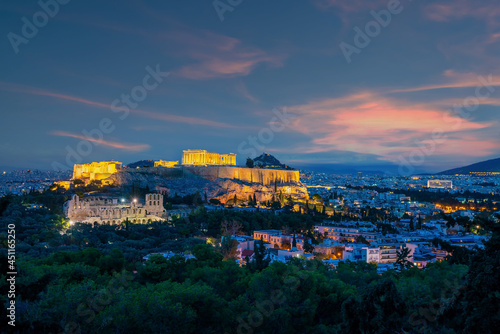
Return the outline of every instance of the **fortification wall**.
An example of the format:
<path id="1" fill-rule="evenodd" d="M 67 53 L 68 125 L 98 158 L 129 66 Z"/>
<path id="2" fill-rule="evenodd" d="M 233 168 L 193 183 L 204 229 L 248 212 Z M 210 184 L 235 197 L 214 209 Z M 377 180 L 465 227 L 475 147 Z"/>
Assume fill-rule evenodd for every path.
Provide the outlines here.
<path id="1" fill-rule="evenodd" d="M 307 188 L 299 181 L 299 172 L 290 170 L 279 170 L 223 166 L 178 166 L 180 167 L 168 168 L 158 167 L 154 168 L 126 169 L 112 175 L 109 179 L 110 183 L 124 186 L 133 184 L 138 187 L 147 187 L 154 190 L 157 185 L 167 190 L 170 195 L 177 194 L 183 196 L 197 192 L 207 193 L 209 198 L 216 198 L 224 202 L 234 198 L 234 194 L 242 200 L 255 195 L 258 201 L 269 201 L 276 195 L 274 184 L 276 179 L 277 193 L 281 193 L 285 196 L 290 196 L 295 200 L 308 200 Z"/>
<path id="2" fill-rule="evenodd" d="M 228 179 L 239 180 L 244 182 L 257 183 L 264 185 L 271 185 L 275 183 L 300 183 L 299 171 L 291 170 L 279 170 L 269 169 L 251 168 L 222 166 L 184 166 L 184 174 L 194 174 L 213 181 L 217 179 Z"/>

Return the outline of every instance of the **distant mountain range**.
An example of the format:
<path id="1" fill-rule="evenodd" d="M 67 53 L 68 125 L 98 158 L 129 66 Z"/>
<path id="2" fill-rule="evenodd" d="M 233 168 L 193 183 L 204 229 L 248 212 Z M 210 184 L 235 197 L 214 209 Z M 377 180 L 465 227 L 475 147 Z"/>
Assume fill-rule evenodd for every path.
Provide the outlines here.
<path id="1" fill-rule="evenodd" d="M 500 173 L 500 158 L 496 158 L 498 159 L 493 159 L 473 164 L 466 166 L 448 170 L 438 173 L 438 175 L 453 175 L 458 174 L 465 175 L 473 173 L 490 172 L 495 172 Z"/>

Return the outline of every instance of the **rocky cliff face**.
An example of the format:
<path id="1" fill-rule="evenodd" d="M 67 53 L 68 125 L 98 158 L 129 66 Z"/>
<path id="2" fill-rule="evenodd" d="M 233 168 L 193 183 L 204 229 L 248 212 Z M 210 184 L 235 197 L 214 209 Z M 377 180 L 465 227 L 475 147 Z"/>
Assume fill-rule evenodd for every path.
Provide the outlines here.
<path id="1" fill-rule="evenodd" d="M 196 193 L 197 190 L 202 196 L 206 193 L 208 198 L 215 198 L 224 194 L 224 189 L 214 182 L 201 178 L 183 178 L 182 175 L 164 175 L 150 172 L 146 172 L 135 170 L 131 170 L 127 171 L 122 171 L 111 176 L 108 180 L 112 182 L 113 184 L 121 186 L 129 186 L 133 185 L 142 188 L 148 188 L 153 191 L 155 190 L 165 192 L 170 196 L 174 196 L 176 195 L 183 196 Z"/>
<path id="2" fill-rule="evenodd" d="M 188 169 L 176 168 L 152 168 L 123 170 L 110 176 L 107 180 L 117 185 L 124 186 L 134 185 L 138 187 L 164 191 L 170 196 L 178 195 L 183 196 L 194 193 L 198 191 L 202 196 L 206 193 L 208 198 L 215 198 L 223 202 L 233 199 L 235 195 L 242 200 L 254 195 L 258 201 L 267 201 L 272 199 L 276 186 L 277 194 L 282 193 L 284 197 L 291 196 L 294 200 L 303 199 L 308 199 L 307 189 L 298 179 L 298 171 L 263 170 L 232 167 L 197 167 Z"/>
<path id="3" fill-rule="evenodd" d="M 217 182 L 220 187 L 225 190 L 223 194 L 216 197 L 223 203 L 228 200 L 232 200 L 235 195 L 240 199 L 245 200 L 254 195 L 258 201 L 271 201 L 274 194 L 274 186 L 268 186 L 255 183 L 248 183 L 232 180 L 225 179 L 227 180 L 221 180 Z M 301 185 L 288 183 L 290 184 L 285 184 L 277 185 L 276 190 L 277 194 L 282 193 L 284 197 L 290 196 L 295 200 L 304 200 L 308 199 L 307 187 Z"/>

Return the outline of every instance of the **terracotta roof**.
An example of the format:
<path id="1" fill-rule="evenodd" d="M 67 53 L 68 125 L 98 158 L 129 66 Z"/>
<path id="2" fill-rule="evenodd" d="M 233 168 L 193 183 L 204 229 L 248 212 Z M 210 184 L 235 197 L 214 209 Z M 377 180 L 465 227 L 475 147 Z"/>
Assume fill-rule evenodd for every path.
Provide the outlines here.
<path id="1" fill-rule="evenodd" d="M 251 257 L 254 253 L 254 251 L 252 250 L 246 249 L 242 251 L 241 254 L 242 258 L 244 258 L 248 256 L 249 257 Z"/>

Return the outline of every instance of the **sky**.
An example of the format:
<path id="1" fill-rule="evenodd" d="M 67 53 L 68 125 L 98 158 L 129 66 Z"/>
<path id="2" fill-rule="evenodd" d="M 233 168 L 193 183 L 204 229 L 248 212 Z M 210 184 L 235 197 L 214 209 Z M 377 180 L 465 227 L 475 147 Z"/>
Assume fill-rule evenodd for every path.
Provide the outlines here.
<path id="1" fill-rule="evenodd" d="M 301 0 L 131 1 L 27 0 L 2 2 L 0 6 L 0 24 L 2 39 L 0 51 L 0 168 L 71 169 L 73 164 L 112 159 L 128 163 L 140 160 L 181 160 L 183 149 L 201 149 L 221 153 L 237 153 L 238 164 L 265 151 L 292 166 L 326 165 L 433 172 L 500 157 L 500 7 L 496 0 L 400 0 Z"/>

